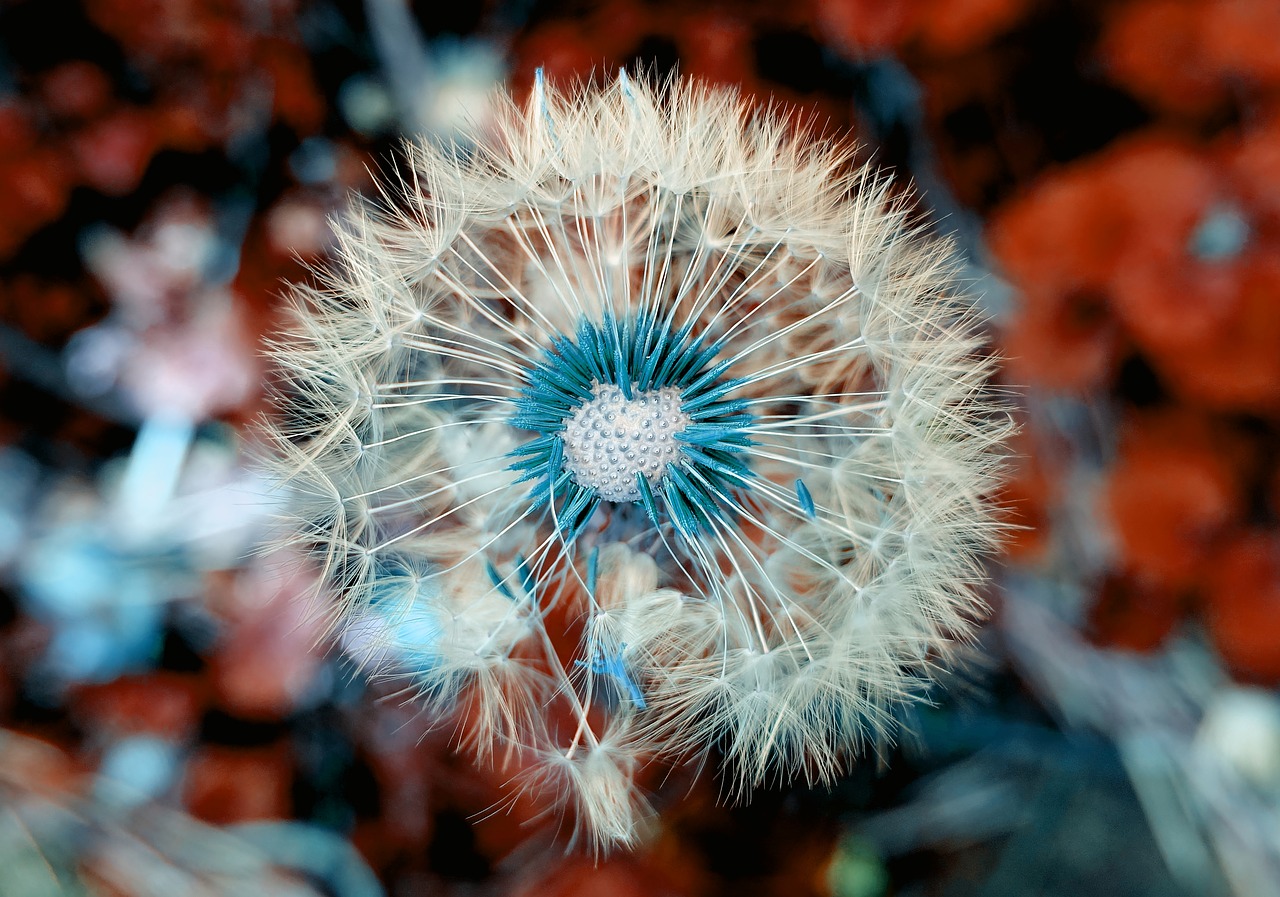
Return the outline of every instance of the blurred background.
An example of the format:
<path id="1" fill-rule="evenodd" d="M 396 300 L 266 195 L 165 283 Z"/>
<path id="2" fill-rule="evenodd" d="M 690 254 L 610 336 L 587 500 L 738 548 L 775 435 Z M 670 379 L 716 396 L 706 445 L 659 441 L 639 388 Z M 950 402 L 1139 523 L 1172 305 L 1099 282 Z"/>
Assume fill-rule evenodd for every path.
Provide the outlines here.
<path id="1" fill-rule="evenodd" d="M 1270 0 L 802 0 L 789 4 L 523 0 L 0 0 L 0 895 L 579 895 L 1009 895 L 1280 895 L 1280 88 L 1280 4 Z M 722 808 L 710 773 L 678 785 L 646 850 L 596 863 L 549 846 L 554 823 L 490 812 L 503 783 L 450 754 L 449 741 L 387 687 L 366 684 L 337 651 L 313 650 L 322 633 L 298 599 L 310 584 L 287 564 L 251 551 L 274 513 L 273 485 L 254 470 L 251 422 L 263 409 L 261 338 L 279 324 L 281 286 L 326 258 L 329 216 L 387 169 L 404 134 L 451 140 L 463 120 L 484 121 L 487 91 L 501 82 L 526 91 L 539 65 L 554 80 L 629 67 L 693 74 L 792 105 L 833 134 L 853 130 L 868 157 L 916 187 L 921 217 L 958 238 L 1024 415 L 1013 480 L 1002 496 L 1019 528 L 994 568 L 993 615 L 971 668 L 909 716 L 901 744 L 858 765 L 834 790 L 773 789 L 744 808 Z"/>

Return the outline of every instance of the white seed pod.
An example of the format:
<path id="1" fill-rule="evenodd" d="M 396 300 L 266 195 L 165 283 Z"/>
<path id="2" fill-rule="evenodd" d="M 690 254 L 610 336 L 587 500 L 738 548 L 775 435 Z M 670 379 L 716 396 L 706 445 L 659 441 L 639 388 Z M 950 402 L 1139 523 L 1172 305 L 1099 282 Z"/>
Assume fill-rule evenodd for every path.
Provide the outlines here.
<path id="1" fill-rule="evenodd" d="M 556 92 L 540 80 L 523 106 L 500 98 L 492 127 L 468 155 L 414 143 L 406 176 L 377 203 L 358 205 L 342 224 L 336 264 L 319 285 L 295 290 L 295 324 L 274 346 L 284 380 L 272 428 L 280 473 L 295 485 L 297 522 L 286 541 L 317 559 L 338 626 L 356 624 L 362 657 L 379 673 L 411 660 L 423 702 L 441 714 L 462 705 L 463 741 L 485 756 L 548 762 L 540 782 L 574 782 L 578 830 L 602 848 L 634 841 L 641 799 L 626 794 L 642 761 L 725 756 L 730 793 L 797 776 L 829 781 L 866 745 L 891 735 L 894 707 L 917 696 L 982 616 L 980 558 L 997 544 L 1001 527 L 988 497 L 999 478 L 1010 418 L 988 382 L 993 367 L 972 302 L 957 285 L 951 246 L 912 226 L 886 180 L 853 162 L 851 147 L 796 132 L 778 112 L 756 110 L 732 92 L 681 79 L 649 87 L 622 76 L 610 86 Z M 412 595 L 408 626 L 385 620 L 390 594 Z"/>

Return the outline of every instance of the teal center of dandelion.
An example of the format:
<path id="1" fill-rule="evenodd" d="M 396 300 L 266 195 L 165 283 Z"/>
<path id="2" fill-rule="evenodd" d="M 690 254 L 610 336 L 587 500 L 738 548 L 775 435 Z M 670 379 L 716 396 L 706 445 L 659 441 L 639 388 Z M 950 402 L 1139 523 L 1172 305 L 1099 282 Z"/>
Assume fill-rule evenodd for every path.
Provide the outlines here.
<path id="1" fill-rule="evenodd" d="M 682 534 L 715 530 L 740 510 L 738 492 L 750 485 L 752 475 L 745 453 L 752 443 L 744 431 L 754 421 L 746 399 L 730 397 L 747 381 L 726 376 L 732 362 L 721 357 L 723 345 L 686 324 L 676 328 L 668 315 L 644 314 L 623 319 L 607 314 L 602 322 L 581 321 L 573 338 L 561 334 L 528 370 L 511 424 L 540 434 L 513 451 L 511 468 L 533 483 L 530 495 L 535 505 L 549 503 L 561 532 L 573 538 L 602 501 L 641 504 L 656 527 L 669 520 Z"/>

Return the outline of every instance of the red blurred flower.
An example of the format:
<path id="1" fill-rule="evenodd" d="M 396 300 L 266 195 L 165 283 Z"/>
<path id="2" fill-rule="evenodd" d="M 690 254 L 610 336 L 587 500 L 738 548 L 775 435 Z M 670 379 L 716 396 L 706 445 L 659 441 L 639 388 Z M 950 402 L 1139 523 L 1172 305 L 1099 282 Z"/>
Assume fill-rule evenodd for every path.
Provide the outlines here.
<path id="1" fill-rule="evenodd" d="M 1134 422 L 1124 434 L 1119 457 L 1107 474 L 1105 509 L 1121 552 L 1120 565 L 1130 572 L 1141 588 L 1187 589 L 1206 577 L 1215 542 L 1243 512 L 1243 498 L 1228 446 L 1219 439 L 1212 421 L 1179 414 L 1150 416 Z"/>
<path id="2" fill-rule="evenodd" d="M 903 43 L 912 30 L 918 13 L 918 3 L 912 1 L 887 3 L 877 0 L 817 0 L 815 13 L 817 28 L 840 46 L 853 58 L 881 55 Z"/>
<path id="3" fill-rule="evenodd" d="M 1095 600 L 1091 615 L 1092 636 L 1101 643 L 1128 650 L 1149 651 L 1158 648 L 1175 628 L 1185 610 L 1184 593 L 1164 586 L 1135 580 L 1131 577 L 1114 574 L 1105 579 Z"/>
<path id="4" fill-rule="evenodd" d="M 104 112 L 111 100 L 112 86 L 105 73 L 95 64 L 86 60 L 73 60 L 59 65 L 43 76 L 40 80 L 38 94 L 45 108 L 56 117 L 73 120 L 84 120 L 92 118 Z"/>
<path id="5" fill-rule="evenodd" d="M 214 824 L 228 824 L 269 819 L 288 818 L 291 810 L 290 790 L 292 775 L 287 745 L 277 744 L 263 748 L 235 748 L 215 746 L 203 747 L 192 756 L 187 766 L 183 792 L 185 804 L 194 816 Z"/>
<path id="6" fill-rule="evenodd" d="M 160 671 L 136 676 L 126 676 L 106 683 L 83 685 L 77 688 L 70 699 L 73 714 L 88 728 L 100 734 L 105 732 L 112 736 L 146 734 L 180 742 L 194 735 L 207 704 L 207 690 L 197 677 Z"/>
<path id="7" fill-rule="evenodd" d="M 1106 28 L 1100 44 L 1100 52 L 1114 79 L 1144 101 L 1175 112 L 1202 113 L 1225 99 L 1225 86 L 1217 77 L 1201 37 L 1203 18 L 1199 4 L 1178 0 L 1139 0 L 1120 7 Z"/>
<path id="8" fill-rule="evenodd" d="M 103 193 L 112 196 L 123 196 L 133 191 L 141 181 L 152 158 L 159 148 L 157 129 L 150 113 L 142 109 L 123 107 L 104 117 L 93 120 L 71 137 L 70 144 L 80 177 L 86 184 Z"/>
<path id="9" fill-rule="evenodd" d="M 1162 110 L 1183 115 L 1203 115 L 1243 93 L 1268 92 L 1280 86 L 1280 6 L 1272 0 L 1140 0 L 1122 6 L 1106 26 L 1100 50 L 1115 80 L 1140 98 Z"/>
<path id="10" fill-rule="evenodd" d="M 987 237 L 1001 267 L 1020 290 L 1021 307 L 1015 311 L 1003 344 L 1013 378 L 1071 391 L 1098 387 L 1114 370 L 1117 346 L 1108 301 L 1109 281 L 1123 250 L 1127 223 L 1107 184 L 1084 167 L 1049 175 L 1031 191 L 1005 205 L 992 217 Z"/>
<path id="11" fill-rule="evenodd" d="M 1271 683 L 1280 681 L 1280 533 L 1259 530 L 1243 534 L 1216 556 L 1214 573 L 1209 582 L 1207 615 L 1210 632 L 1217 646 L 1230 666 L 1241 674 Z"/>
<path id="12" fill-rule="evenodd" d="M 1232 315 L 1212 330 L 1207 330 L 1175 351 L 1160 356 L 1155 362 L 1157 369 L 1175 391 L 1189 400 L 1218 410 L 1251 413 L 1275 418 L 1280 417 L 1280 260 L 1270 253 L 1256 253 L 1242 262 L 1233 291 Z"/>

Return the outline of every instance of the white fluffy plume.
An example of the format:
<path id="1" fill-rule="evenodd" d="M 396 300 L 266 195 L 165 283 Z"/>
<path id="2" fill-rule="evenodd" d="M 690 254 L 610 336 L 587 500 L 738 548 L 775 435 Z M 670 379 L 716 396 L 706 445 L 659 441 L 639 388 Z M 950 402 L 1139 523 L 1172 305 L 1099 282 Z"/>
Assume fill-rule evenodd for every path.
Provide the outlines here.
<path id="1" fill-rule="evenodd" d="M 316 286 L 296 289 L 294 322 L 273 348 L 282 375 L 278 409 L 270 424 L 278 470 L 293 486 L 295 518 L 287 540 L 319 566 L 333 626 L 373 673 L 411 677 L 423 706 L 452 720 L 480 759 L 522 770 L 517 783 L 554 793 L 585 841 L 604 849 L 633 842 L 643 829 L 645 774 L 651 764 L 723 759 L 730 793 L 793 777 L 829 781 L 866 746 L 890 735 L 895 705 L 914 700 L 982 616 L 980 560 L 1001 532 L 988 496 L 998 480 L 1010 418 L 988 383 L 992 367 L 971 301 L 957 288 L 951 247 L 917 228 L 884 179 L 852 162 L 850 147 L 797 132 L 777 111 L 759 111 L 733 93 L 680 79 L 652 88 L 622 76 L 610 86 L 557 92 L 539 80 L 527 102 L 500 101 L 495 122 L 466 153 L 415 143 L 399 181 L 343 219 L 336 264 Z"/>

